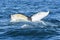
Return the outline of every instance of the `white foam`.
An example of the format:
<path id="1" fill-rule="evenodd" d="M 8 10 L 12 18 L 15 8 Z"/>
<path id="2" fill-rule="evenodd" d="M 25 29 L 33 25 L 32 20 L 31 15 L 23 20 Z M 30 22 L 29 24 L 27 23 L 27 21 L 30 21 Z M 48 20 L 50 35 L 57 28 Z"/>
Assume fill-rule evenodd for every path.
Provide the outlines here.
<path id="1" fill-rule="evenodd" d="M 28 26 L 29 25 L 25 24 L 20 27 L 22 28 L 28 28 Z"/>

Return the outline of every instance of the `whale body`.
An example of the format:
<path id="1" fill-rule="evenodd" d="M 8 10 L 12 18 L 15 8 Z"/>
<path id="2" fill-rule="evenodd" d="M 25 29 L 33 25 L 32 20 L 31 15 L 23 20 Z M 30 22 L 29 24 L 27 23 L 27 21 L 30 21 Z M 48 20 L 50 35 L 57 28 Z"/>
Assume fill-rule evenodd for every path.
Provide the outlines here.
<path id="1" fill-rule="evenodd" d="M 26 21 L 30 21 L 34 22 L 39 21 L 45 17 L 49 14 L 49 10 L 48 12 L 39 12 L 30 17 L 28 17 L 22 14 L 15 14 L 11 15 L 11 19 L 10 22 L 15 22 Z"/>

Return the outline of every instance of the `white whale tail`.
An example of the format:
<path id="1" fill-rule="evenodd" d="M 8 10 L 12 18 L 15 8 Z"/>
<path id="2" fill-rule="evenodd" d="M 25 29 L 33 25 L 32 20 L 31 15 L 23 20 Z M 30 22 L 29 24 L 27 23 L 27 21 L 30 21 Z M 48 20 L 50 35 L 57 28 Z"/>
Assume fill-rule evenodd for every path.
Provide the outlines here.
<path id="1" fill-rule="evenodd" d="M 31 17 L 33 22 L 38 21 L 39 21 L 45 17 L 49 14 L 49 10 L 48 12 L 39 12 Z"/>
<path id="2" fill-rule="evenodd" d="M 49 14 L 49 10 L 48 12 L 39 12 L 31 17 L 27 17 L 27 16 L 21 14 L 17 14 L 11 15 L 11 21 L 9 22 L 18 22 L 22 20 L 26 21 L 30 21 L 34 22 L 39 21 L 45 17 Z"/>
<path id="3" fill-rule="evenodd" d="M 28 17 L 24 15 L 20 14 L 15 14 L 10 16 L 12 17 L 11 18 L 10 22 L 17 22 L 24 21 L 28 21 Z"/>

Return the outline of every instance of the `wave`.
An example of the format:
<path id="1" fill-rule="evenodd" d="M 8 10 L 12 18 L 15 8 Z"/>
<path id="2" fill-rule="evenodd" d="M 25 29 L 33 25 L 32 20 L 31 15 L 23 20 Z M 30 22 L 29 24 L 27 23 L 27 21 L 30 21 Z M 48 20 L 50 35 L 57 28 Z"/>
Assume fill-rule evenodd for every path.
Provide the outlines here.
<path id="1" fill-rule="evenodd" d="M 13 23 L 7 22 L 2 22 L 2 25 L 0 22 L 1 26 L 0 24 L 0 31 L 1 29 L 0 34 L 1 35 L 14 36 L 25 35 L 26 36 L 30 35 L 34 36 L 33 35 L 37 36 L 40 35 L 54 35 L 59 34 L 58 29 L 60 25 L 54 23 L 54 22 L 49 21 L 45 21 L 43 22 L 47 24 L 45 25 L 39 22 L 18 22 L 14 23 L 13 21 Z M 58 23 L 58 22 L 59 21 L 55 22 Z M 56 21 L 56 20 L 55 19 L 55 21 Z M 44 33 L 45 33 L 46 34 L 44 34 Z"/>

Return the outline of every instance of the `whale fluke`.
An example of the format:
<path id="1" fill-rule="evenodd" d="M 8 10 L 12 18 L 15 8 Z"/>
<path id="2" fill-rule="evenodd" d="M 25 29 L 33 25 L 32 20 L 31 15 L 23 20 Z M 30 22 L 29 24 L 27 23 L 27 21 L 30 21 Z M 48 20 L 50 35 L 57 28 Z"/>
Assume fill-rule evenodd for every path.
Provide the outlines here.
<path id="1" fill-rule="evenodd" d="M 28 17 L 22 14 L 13 14 L 15 15 L 11 15 L 11 21 L 9 22 L 16 22 L 23 21 L 27 21 L 28 19 Z"/>
<path id="2" fill-rule="evenodd" d="M 34 22 L 39 21 L 45 17 L 49 14 L 49 10 L 48 12 L 39 12 L 30 17 L 28 17 L 22 14 L 17 14 L 11 15 L 11 21 L 9 22 L 15 22 L 26 21 L 30 21 Z"/>
<path id="3" fill-rule="evenodd" d="M 33 22 L 38 21 L 39 21 L 45 17 L 49 14 L 49 10 L 48 12 L 39 12 L 34 15 L 31 17 Z"/>

